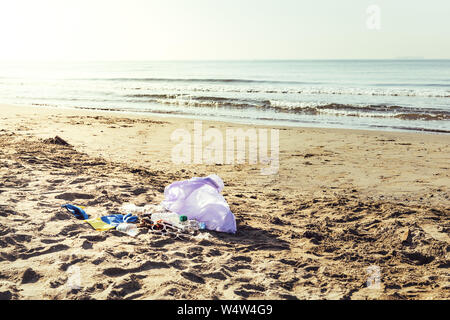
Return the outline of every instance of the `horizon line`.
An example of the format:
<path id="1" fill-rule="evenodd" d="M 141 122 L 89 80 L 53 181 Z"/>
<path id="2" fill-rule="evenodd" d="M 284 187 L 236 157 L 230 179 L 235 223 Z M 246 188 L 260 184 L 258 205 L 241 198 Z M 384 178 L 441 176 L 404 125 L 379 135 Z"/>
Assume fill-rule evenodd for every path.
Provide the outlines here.
<path id="1" fill-rule="evenodd" d="M 402 60 L 406 61 L 441 60 L 450 60 L 450 58 L 436 58 L 414 57 L 396 57 L 392 58 L 296 58 L 282 59 L 274 58 L 252 59 L 180 59 L 102 59 L 79 59 L 81 60 L 73 59 L 39 59 L 35 60 L 31 59 L 0 59 L 0 63 L 7 62 L 209 62 L 207 61 L 216 62 L 235 62 L 244 61 L 249 62 L 253 61 L 258 62 L 264 62 L 273 61 L 277 62 L 288 61 L 389 61 Z"/>

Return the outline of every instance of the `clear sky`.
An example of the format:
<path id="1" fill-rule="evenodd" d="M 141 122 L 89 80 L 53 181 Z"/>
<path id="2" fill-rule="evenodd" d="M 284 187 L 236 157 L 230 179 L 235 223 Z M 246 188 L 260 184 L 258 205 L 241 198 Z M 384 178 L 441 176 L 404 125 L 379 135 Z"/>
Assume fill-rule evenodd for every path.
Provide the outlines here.
<path id="1" fill-rule="evenodd" d="M 249 59 L 374 59 L 405 57 L 450 58 L 450 0 L 444 0 L 221 0 L 4 0 L 0 0 L 0 60 L 158 60 Z M 370 5 L 377 5 L 379 9 L 379 29 L 368 29 L 366 21 L 374 14 L 365 12 Z"/>

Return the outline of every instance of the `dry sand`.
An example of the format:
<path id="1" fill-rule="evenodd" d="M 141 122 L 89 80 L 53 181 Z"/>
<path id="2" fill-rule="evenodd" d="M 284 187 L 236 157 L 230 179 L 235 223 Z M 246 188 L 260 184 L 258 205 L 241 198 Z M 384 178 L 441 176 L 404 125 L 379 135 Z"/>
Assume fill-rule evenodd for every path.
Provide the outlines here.
<path id="1" fill-rule="evenodd" d="M 277 175 L 260 175 L 261 165 L 176 165 L 172 163 L 170 134 L 177 128 L 193 129 L 193 120 L 104 112 L 0 105 L 0 299 L 320 299 L 450 299 L 449 262 L 450 199 L 449 195 L 450 135 L 301 128 L 280 128 L 280 168 Z M 61 204 L 70 203 L 85 206 L 88 214 L 94 217 L 116 212 L 122 203 L 157 204 L 162 200 L 164 187 L 174 181 L 213 173 L 220 175 L 225 183 L 224 195 L 237 219 L 238 231 L 235 235 L 207 231 L 205 239 L 178 240 L 142 231 L 133 239 L 116 231 L 98 232 L 59 208 Z M 224 132 L 227 127 L 242 127 L 242 125 L 203 121 L 203 128 L 214 127 Z M 75 289 L 66 285 L 79 269 L 81 288 Z M 379 286 L 367 287 L 367 280 L 379 271 Z M 70 146 L 55 145 L 44 139 L 62 137 Z"/>

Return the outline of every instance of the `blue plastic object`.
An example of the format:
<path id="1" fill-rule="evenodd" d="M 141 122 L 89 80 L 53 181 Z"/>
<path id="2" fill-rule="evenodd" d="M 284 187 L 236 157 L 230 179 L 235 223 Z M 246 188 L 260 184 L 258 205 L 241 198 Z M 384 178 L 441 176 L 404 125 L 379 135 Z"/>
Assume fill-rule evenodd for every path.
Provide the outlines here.
<path id="1" fill-rule="evenodd" d="M 66 204 L 61 206 L 71 213 L 78 219 L 84 220 L 89 219 L 89 217 L 84 210 L 76 206 L 70 204 Z"/>
<path id="2" fill-rule="evenodd" d="M 116 226 L 120 224 L 121 223 L 127 222 L 128 223 L 134 223 L 138 221 L 138 217 L 137 216 L 133 216 L 131 215 L 133 214 L 129 213 L 125 215 L 119 214 L 117 214 L 106 216 L 101 217 L 101 220 L 111 225 Z"/>

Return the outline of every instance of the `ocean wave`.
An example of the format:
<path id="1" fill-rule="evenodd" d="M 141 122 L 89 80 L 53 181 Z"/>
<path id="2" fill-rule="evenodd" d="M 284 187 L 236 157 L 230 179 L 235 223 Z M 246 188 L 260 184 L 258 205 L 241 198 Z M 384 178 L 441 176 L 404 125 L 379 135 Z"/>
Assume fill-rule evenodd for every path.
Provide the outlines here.
<path id="1" fill-rule="evenodd" d="M 418 86 L 421 87 L 450 87 L 450 84 L 432 83 L 376 83 L 375 86 L 388 87 L 414 87 Z"/>
<path id="2" fill-rule="evenodd" d="M 147 102 L 175 106 L 213 108 L 238 109 L 256 109 L 266 111 L 272 111 L 280 113 L 287 113 L 313 115 L 319 115 L 324 114 L 338 116 L 367 117 L 390 118 L 395 118 L 405 120 L 422 120 L 426 121 L 437 120 L 450 120 L 450 111 L 434 108 L 429 108 L 409 107 L 394 105 L 362 105 L 312 102 L 297 102 L 274 100 L 233 98 L 209 96 L 195 96 L 188 94 L 140 94 L 136 95 L 128 95 L 127 97 L 140 99 L 136 100 L 126 100 L 130 102 L 142 102 L 142 98 Z"/>
<path id="3" fill-rule="evenodd" d="M 289 80 L 275 80 L 265 79 L 261 80 L 255 79 L 231 78 L 157 78 L 159 77 L 152 78 L 146 77 L 138 78 L 131 77 L 127 78 L 94 78 L 90 79 L 88 78 L 80 80 L 99 81 L 130 82 L 171 82 L 178 83 L 176 82 L 185 83 L 223 83 L 227 84 L 232 83 L 240 83 L 247 84 L 251 83 L 260 84 L 306 84 L 313 85 L 322 84 L 322 82 L 312 82 Z"/>
<path id="4" fill-rule="evenodd" d="M 212 92 L 235 93 L 239 94 L 240 93 L 247 94 L 249 93 L 287 95 L 338 95 L 361 96 L 379 96 L 402 97 L 446 98 L 450 98 L 450 91 L 434 90 L 406 89 L 394 89 L 396 88 L 386 89 L 356 88 L 300 88 L 285 88 L 281 89 L 277 88 L 245 87 L 228 86 L 216 87 L 218 86 L 209 87 L 177 86 L 179 87 L 161 86 L 148 87 L 150 88 L 136 87 L 129 88 L 123 87 L 122 90 L 127 91 L 140 91 L 145 90 L 171 92 L 177 92 L 185 94 L 187 92 L 203 92 L 208 93 Z M 136 93 L 134 97 L 144 96 L 145 94 Z"/>
<path id="5" fill-rule="evenodd" d="M 179 116 L 188 115 L 196 117 L 200 115 L 194 111 L 184 110 L 170 110 L 146 109 L 140 109 L 101 107 L 73 106 L 74 108 L 79 109 L 106 111 L 116 111 L 146 113 L 169 115 L 175 115 Z M 403 125 L 389 125 L 373 124 L 368 127 L 375 129 L 392 129 L 406 131 L 413 131 L 435 133 L 446 134 L 450 134 L 450 130 L 435 128 L 431 128 Z M 319 120 L 305 119 L 300 120 L 296 119 L 278 119 L 274 117 L 265 117 L 261 114 L 252 118 L 252 119 L 272 122 L 275 121 L 279 125 L 281 120 L 282 123 L 291 123 L 318 124 Z M 249 118 L 239 113 L 232 115 L 228 120 L 236 119 L 240 119 L 244 120 Z M 46 104 L 32 104 L 36 106 L 56 106 L 58 105 Z M 216 116 L 214 113 L 210 113 L 209 116 Z M 335 123 L 339 125 L 339 122 Z"/>
<path id="6" fill-rule="evenodd" d="M 232 83 L 241 84 L 282 84 L 321 85 L 325 83 L 318 81 L 281 80 L 267 79 L 257 79 L 235 78 L 173 78 L 151 77 L 118 77 L 116 78 L 87 78 L 82 80 L 100 81 L 131 82 L 154 82 L 185 83 L 215 83 L 234 84 Z M 408 82 L 403 82 L 393 83 L 383 82 L 381 83 L 368 83 L 367 86 L 384 87 L 450 87 L 450 84 L 440 83 L 430 83 L 424 82 L 420 83 Z"/>

